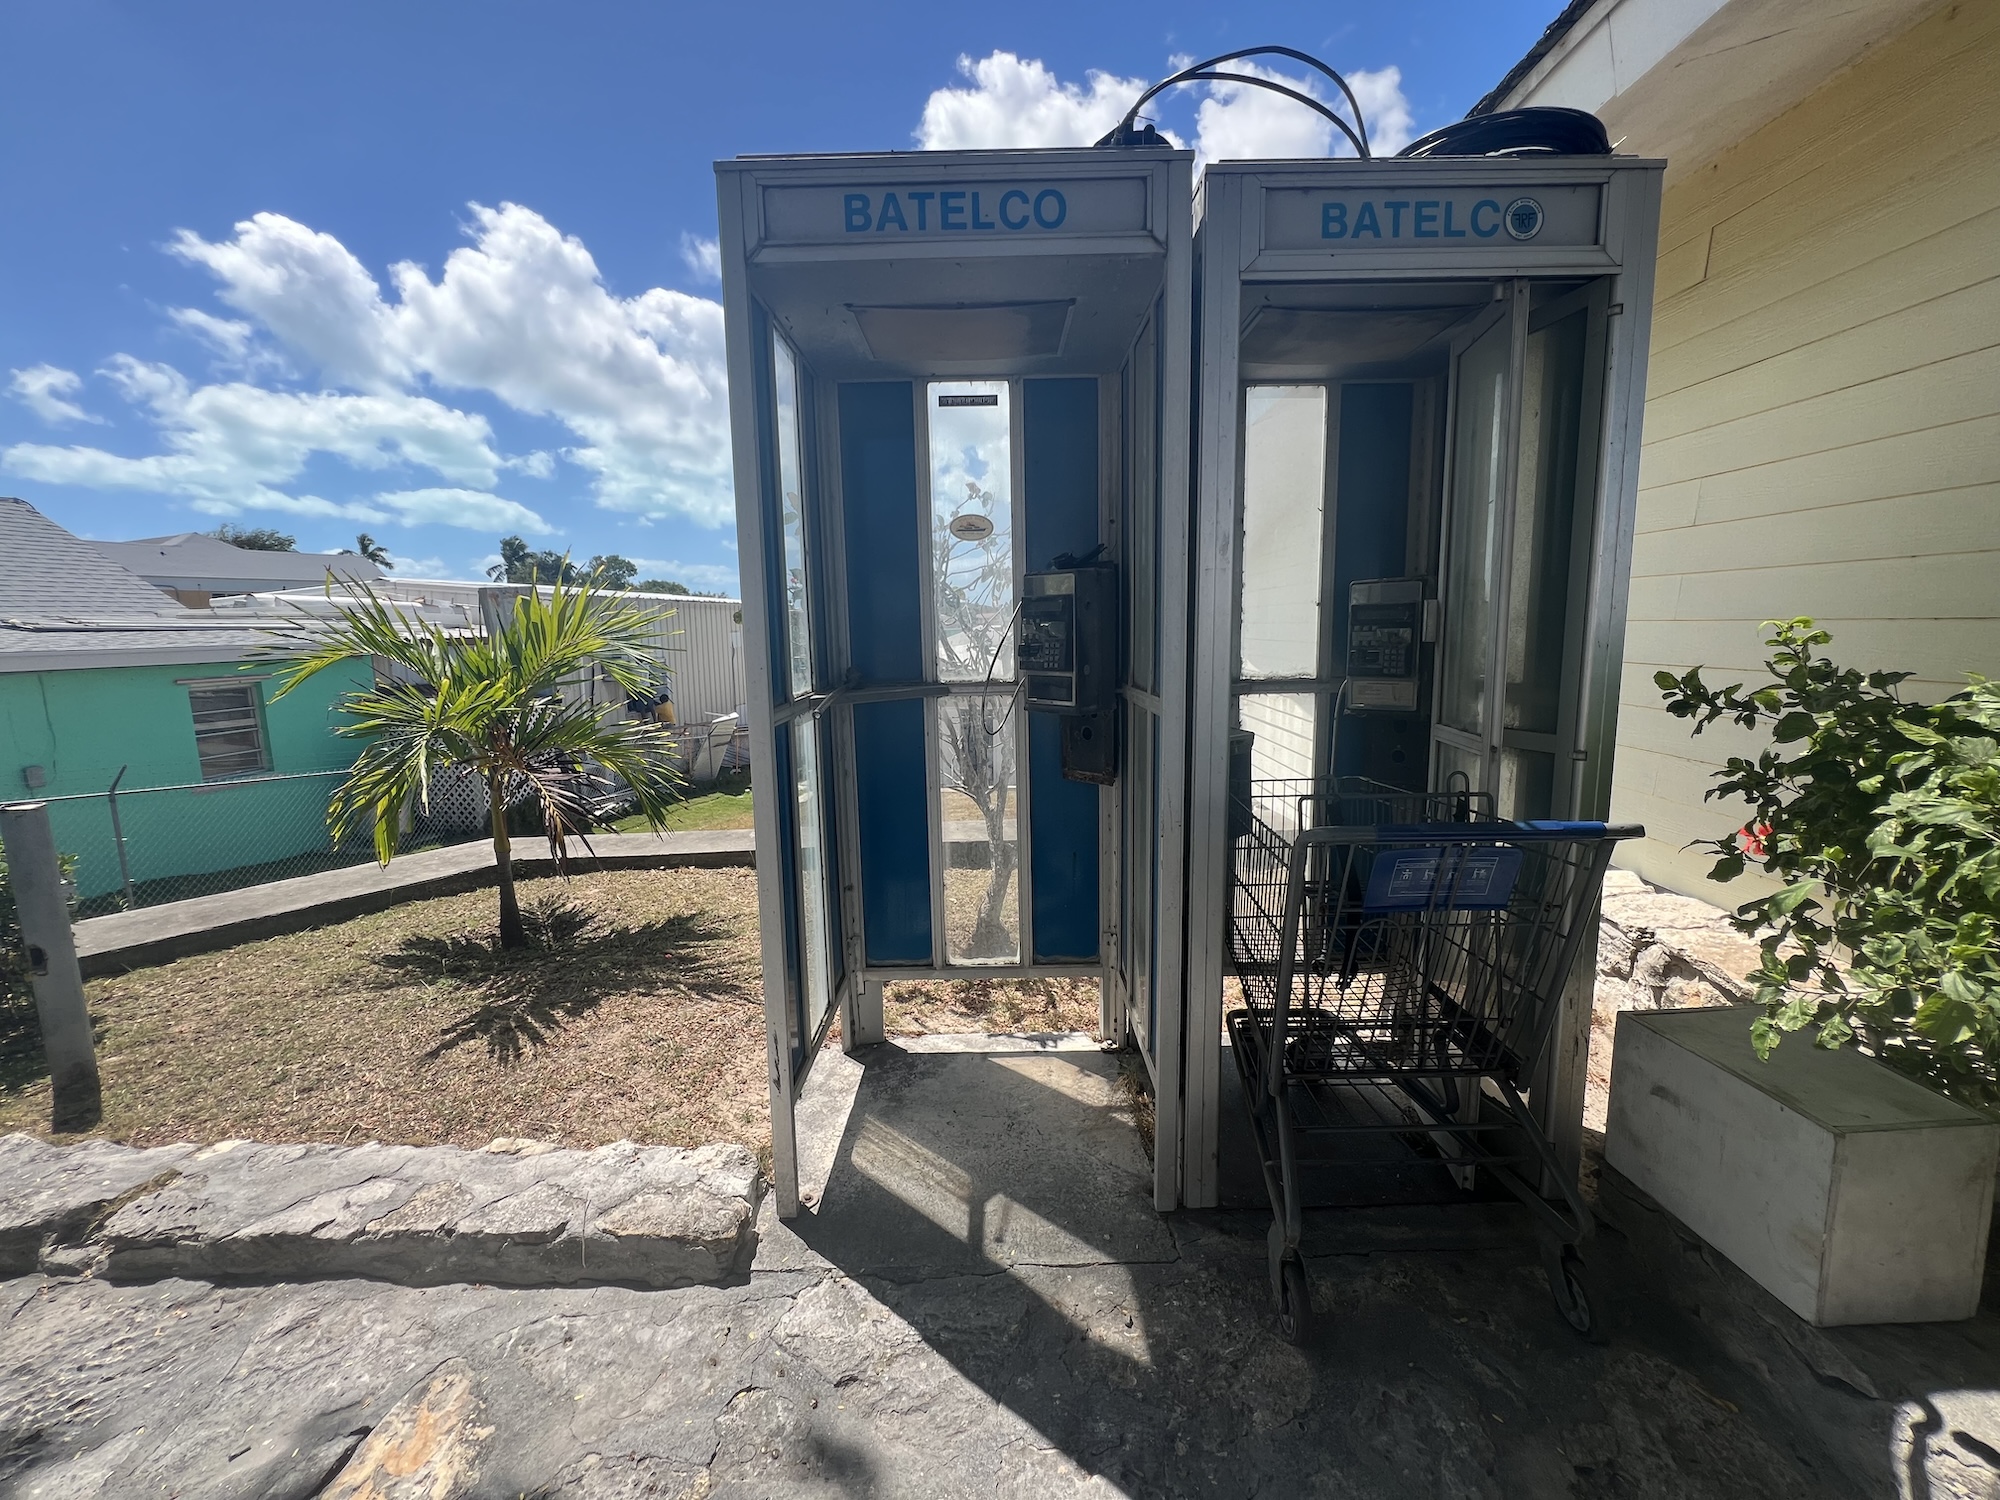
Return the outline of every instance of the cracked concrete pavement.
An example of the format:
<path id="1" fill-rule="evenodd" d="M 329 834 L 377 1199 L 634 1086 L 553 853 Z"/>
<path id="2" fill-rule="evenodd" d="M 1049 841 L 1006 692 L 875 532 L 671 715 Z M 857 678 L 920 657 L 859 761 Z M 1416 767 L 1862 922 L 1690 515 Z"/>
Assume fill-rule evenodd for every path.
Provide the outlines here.
<path id="1" fill-rule="evenodd" d="M 669 1290 L 388 1285 L 356 1278 L 257 1284 L 22 1277 L 0 1284 L 0 1496 L 92 1497 L 707 1496 L 1989 1496 L 2000 1494 L 2000 1316 L 1923 1329 L 1810 1330 L 1606 1174 L 1607 1227 L 1590 1251 L 1606 1328 L 1599 1343 L 1580 1340 L 1555 1315 L 1526 1226 L 1506 1204 L 1379 1206 L 1316 1215 L 1308 1242 L 1324 1343 L 1301 1352 L 1271 1332 L 1260 1212 L 1151 1214 L 1145 1158 L 1124 1119 L 1113 1057 L 1024 1039 L 963 1052 L 934 1040 L 821 1060 L 807 1099 L 806 1172 L 815 1208 L 782 1227 L 765 1203 L 754 1269 L 726 1283 Z"/>

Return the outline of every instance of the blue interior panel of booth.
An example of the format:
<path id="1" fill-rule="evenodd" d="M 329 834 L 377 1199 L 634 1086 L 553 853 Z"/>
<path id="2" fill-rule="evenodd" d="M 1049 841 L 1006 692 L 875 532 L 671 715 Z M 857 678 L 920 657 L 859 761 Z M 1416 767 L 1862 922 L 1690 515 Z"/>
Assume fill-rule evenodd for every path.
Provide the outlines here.
<path id="1" fill-rule="evenodd" d="M 1399 577 L 1406 574 L 1414 387 L 1407 382 L 1341 384 L 1336 469 L 1333 598 L 1340 612 L 1335 641 L 1344 648 L 1349 585 L 1360 580 Z M 1421 790 L 1427 771 L 1428 727 L 1422 714 L 1348 715 L 1344 715 L 1337 737 L 1335 774 L 1365 777 L 1389 785 Z"/>
<path id="2" fill-rule="evenodd" d="M 932 953 L 927 785 L 922 699 L 856 704 L 852 710 L 860 850 L 859 862 L 866 957 L 869 964 L 929 964 Z"/>
<path id="3" fill-rule="evenodd" d="M 923 677 L 919 537 L 914 390 L 909 382 L 842 383 L 838 391 L 851 664 L 865 682 L 916 682 Z M 921 786 L 921 725 L 919 720 L 918 779 Z"/>
<path id="4" fill-rule="evenodd" d="M 1029 761 L 1033 953 L 1036 961 L 1096 960 L 1099 940 L 1098 787 L 1062 778 L 1059 717 L 1035 712 L 1029 715 Z M 1022 443 L 1024 456 L 1025 562 L 1027 571 L 1045 570 L 1058 553 L 1084 554 L 1098 543 L 1099 457 L 1098 383 L 1094 378 L 1051 378 L 1024 381 Z"/>
<path id="5" fill-rule="evenodd" d="M 1033 950 L 1036 961 L 1096 961 L 1099 949 L 1098 829 L 1099 797 L 1097 786 L 1063 779 L 1061 772 L 1061 720 L 1056 714 L 1029 714 L 1029 756 L 1031 793 Z"/>

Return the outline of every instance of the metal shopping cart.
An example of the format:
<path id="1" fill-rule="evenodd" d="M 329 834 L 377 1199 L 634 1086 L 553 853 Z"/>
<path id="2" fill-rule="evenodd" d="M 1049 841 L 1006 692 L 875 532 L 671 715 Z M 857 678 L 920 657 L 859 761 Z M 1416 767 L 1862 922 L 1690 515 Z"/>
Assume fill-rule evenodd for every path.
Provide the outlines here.
<path id="1" fill-rule="evenodd" d="M 1476 793 L 1406 794 L 1351 781 L 1257 782 L 1232 807 L 1230 944 L 1246 1006 L 1226 1018 L 1275 1218 L 1269 1237 L 1270 1274 L 1282 1332 L 1298 1343 L 1308 1338 L 1312 1302 L 1299 1247 L 1302 1235 L 1301 1144 L 1310 1138 L 1365 1133 L 1417 1139 L 1429 1165 L 1454 1168 L 1463 1182 L 1479 1171 L 1526 1203 L 1535 1218 L 1558 1308 L 1572 1325 L 1586 1334 L 1594 1322 L 1578 1249 L 1592 1231 L 1591 1215 L 1524 1095 L 1535 1086 L 1616 840 L 1644 836 L 1635 825 L 1502 822 Z M 1360 1091 L 1391 1104 L 1388 1109 L 1353 1106 Z"/>

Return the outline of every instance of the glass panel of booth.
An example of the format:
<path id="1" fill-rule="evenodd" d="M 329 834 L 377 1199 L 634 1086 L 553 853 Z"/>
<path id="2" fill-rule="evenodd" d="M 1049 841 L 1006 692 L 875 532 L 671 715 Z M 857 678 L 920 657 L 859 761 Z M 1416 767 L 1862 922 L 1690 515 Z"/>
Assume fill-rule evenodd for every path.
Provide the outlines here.
<path id="1" fill-rule="evenodd" d="M 828 898 L 817 717 L 809 712 L 791 723 L 797 853 L 798 902 L 801 915 L 801 1036 L 809 1040 L 817 1037 L 831 1000 Z"/>
<path id="2" fill-rule="evenodd" d="M 1558 732 L 1563 690 L 1572 553 L 1575 534 L 1587 314 L 1581 308 L 1528 334 L 1523 378 L 1518 473 L 1507 621 L 1505 728 L 1552 734 Z"/>
<path id="3" fill-rule="evenodd" d="M 1316 693 L 1245 693 L 1238 701 L 1238 725 L 1254 736 L 1251 749 L 1251 778 L 1253 782 L 1277 780 L 1301 781 L 1317 776 L 1316 737 L 1319 702 Z"/>
<path id="4" fill-rule="evenodd" d="M 1012 625 L 1015 601 L 1010 390 L 1006 381 L 932 382 L 928 387 L 931 588 L 937 680 L 956 683 L 1011 682 L 1014 675 Z"/>
<path id="5" fill-rule="evenodd" d="M 796 358 L 784 338 L 774 330 L 771 334 L 775 425 L 785 576 L 785 610 L 789 697 L 796 698 L 809 694 L 813 686 L 813 653 L 807 568 L 799 378 Z"/>
<path id="6" fill-rule="evenodd" d="M 1486 732 L 1489 663 L 1493 627 L 1492 614 L 1500 585 L 1498 557 L 1507 492 L 1506 382 L 1510 363 L 1510 321 L 1500 317 L 1458 356 L 1454 396 L 1454 427 L 1443 586 L 1444 637 L 1439 655 L 1438 719 L 1443 726 L 1483 738 Z M 1483 787 L 1484 775 L 1476 775 L 1473 785 Z"/>
<path id="7" fill-rule="evenodd" d="M 1011 693 L 962 693 L 934 699 L 938 778 L 938 824 L 941 834 L 945 962 L 954 965 L 1014 963 L 1022 957 L 1019 880 L 1020 854 L 1019 716 Z"/>
<path id="8" fill-rule="evenodd" d="M 1239 678 L 1314 678 L 1318 673 L 1322 522 L 1326 480 L 1327 393 L 1325 385 L 1250 385 L 1244 392 L 1243 487 L 1240 558 Z"/>

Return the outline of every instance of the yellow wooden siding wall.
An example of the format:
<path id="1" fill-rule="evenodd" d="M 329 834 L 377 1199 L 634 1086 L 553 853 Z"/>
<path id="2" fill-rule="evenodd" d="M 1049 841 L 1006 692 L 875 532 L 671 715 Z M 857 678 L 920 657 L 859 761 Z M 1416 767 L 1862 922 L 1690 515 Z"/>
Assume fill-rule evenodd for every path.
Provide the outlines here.
<path id="1" fill-rule="evenodd" d="M 2000 4 L 1964 3 L 1935 12 L 1711 163 L 1665 193 L 1613 802 L 1616 817 L 1645 823 L 1649 839 L 1625 847 L 1621 862 L 1684 893 L 1730 903 L 1752 895 L 1706 882 L 1711 858 L 1682 848 L 1741 822 L 1734 805 L 1702 802 L 1713 771 L 1753 741 L 1716 727 L 1697 739 L 1661 708 L 1653 673 L 1701 663 L 1716 684 L 1750 679 L 1765 655 L 1760 621 L 1809 614 L 1833 633 L 1836 660 L 1919 674 L 1905 689 L 1934 698 L 1963 686 L 1966 672 L 2000 675 L 2000 107 Z"/>

